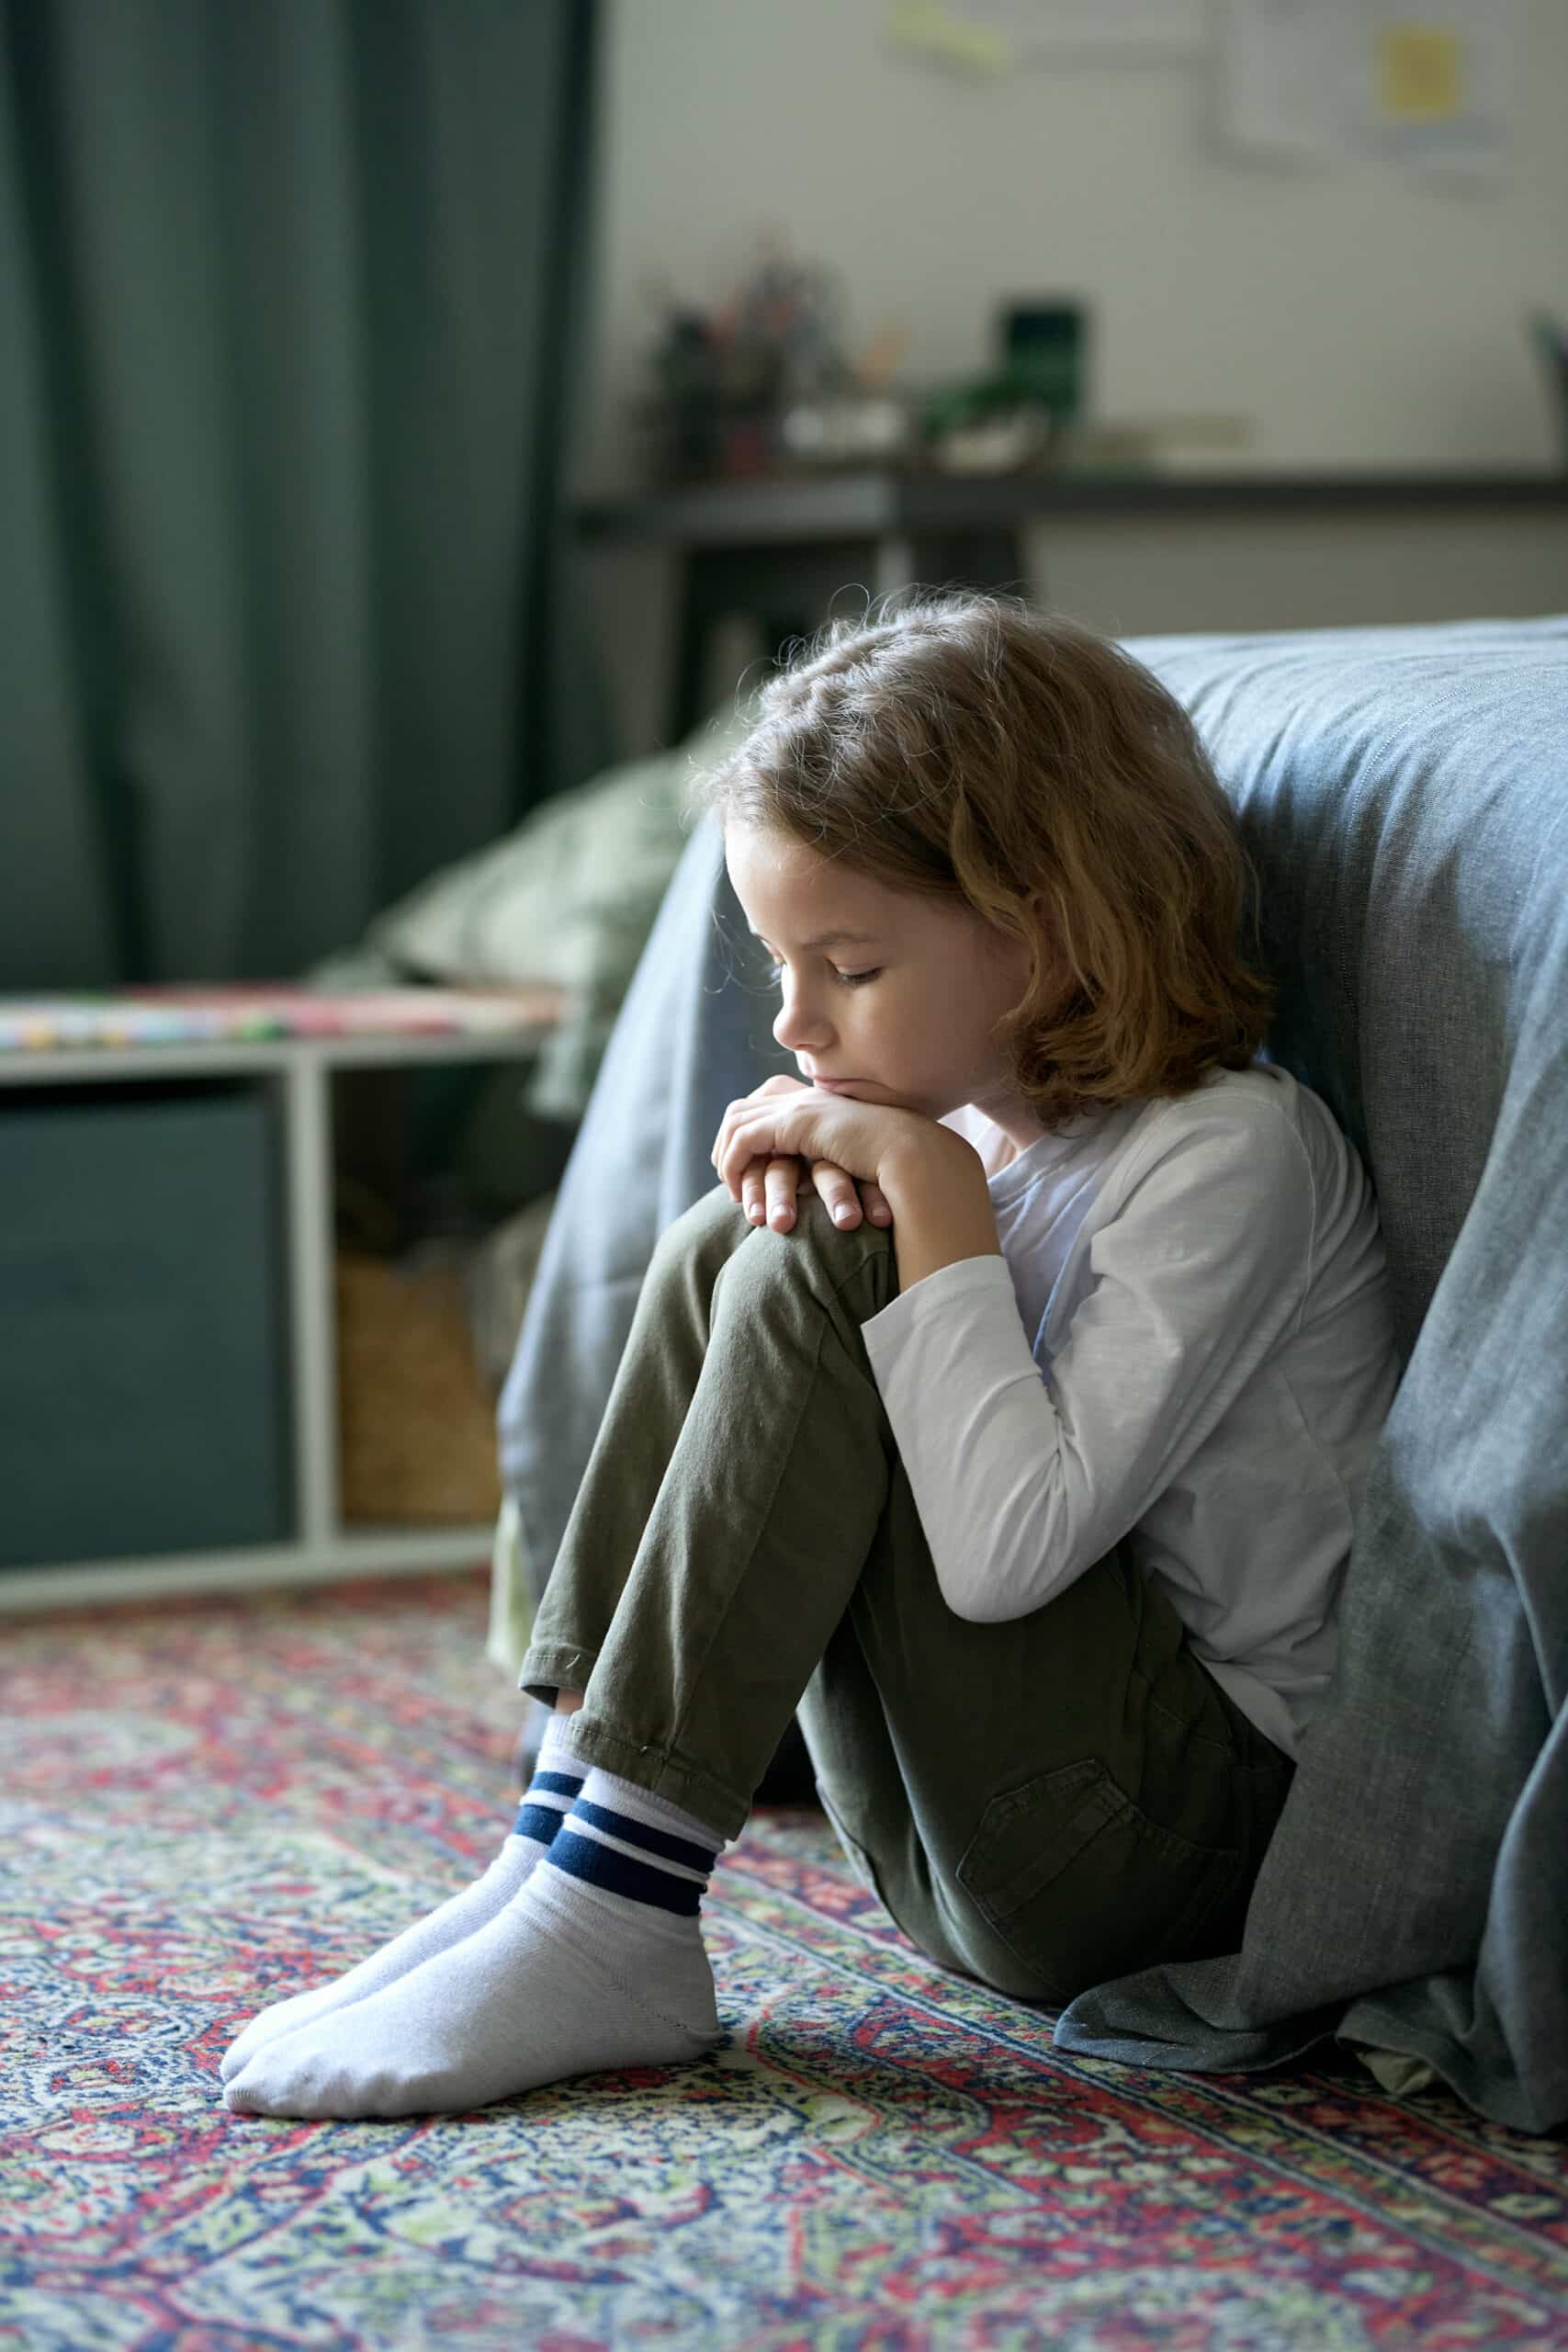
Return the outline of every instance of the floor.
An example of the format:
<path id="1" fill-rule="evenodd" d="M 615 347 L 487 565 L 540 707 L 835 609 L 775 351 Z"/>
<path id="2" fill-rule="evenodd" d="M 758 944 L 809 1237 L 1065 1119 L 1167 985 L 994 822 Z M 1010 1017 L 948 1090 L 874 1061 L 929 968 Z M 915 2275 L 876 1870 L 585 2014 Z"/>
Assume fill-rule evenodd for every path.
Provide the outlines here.
<path id="1" fill-rule="evenodd" d="M 704 1916 L 729 2042 L 701 2066 L 578 2079 L 466 2117 L 299 2124 L 231 2115 L 218 2095 L 218 2058 L 256 2006 L 342 1969 L 482 1869 L 511 1821 L 519 1700 L 484 1658 L 485 1579 L 468 1574 L 195 1603 L 159 1601 L 0 1622 L 0 2346 L 24 2352 L 234 2352 L 252 2345 L 568 2352 L 642 2345 L 755 2347 L 755 2352 L 1045 2346 L 1093 2352 L 1276 2352 L 1568 2346 L 1568 2134 L 1532 2139 L 1482 2121 L 1442 2088 L 1393 2098 L 1334 2044 L 1276 2074 L 1185 2077 L 1077 2060 L 1054 2048 L 1051 2013 L 1003 1999 L 925 1962 L 849 1872 L 819 1813 L 762 1809 L 721 1861 Z"/>

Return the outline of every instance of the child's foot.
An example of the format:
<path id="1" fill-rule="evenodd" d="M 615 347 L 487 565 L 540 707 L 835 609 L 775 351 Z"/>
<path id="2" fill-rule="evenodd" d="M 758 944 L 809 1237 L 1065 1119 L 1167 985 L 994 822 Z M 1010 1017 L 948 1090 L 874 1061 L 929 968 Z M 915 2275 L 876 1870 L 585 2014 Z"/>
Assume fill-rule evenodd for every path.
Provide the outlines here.
<path id="1" fill-rule="evenodd" d="M 626 1792 L 626 1808 L 579 1803 L 550 1852 L 510 1904 L 485 1927 L 374 1994 L 261 2046 L 228 2084 L 226 2103 L 237 2112 L 303 2117 L 397 2116 L 470 2109 L 574 2075 L 685 2062 L 704 2056 L 723 2040 L 696 1904 L 720 1839 L 705 1830 L 706 1850 L 671 1832 L 669 1822 L 689 1820 L 596 1771 L 587 1786 Z"/>
<path id="2" fill-rule="evenodd" d="M 225 2052 L 220 2069 L 225 2083 L 236 2075 L 263 2046 L 333 2012 L 371 1996 L 416 1968 L 485 1928 L 513 1899 L 546 1850 L 582 1784 L 584 1769 L 571 1757 L 559 1730 L 569 1718 L 553 1715 L 533 1781 L 523 1799 L 512 1834 L 482 1876 L 340 1976 L 321 1986 L 292 1996 L 260 2011 Z"/>

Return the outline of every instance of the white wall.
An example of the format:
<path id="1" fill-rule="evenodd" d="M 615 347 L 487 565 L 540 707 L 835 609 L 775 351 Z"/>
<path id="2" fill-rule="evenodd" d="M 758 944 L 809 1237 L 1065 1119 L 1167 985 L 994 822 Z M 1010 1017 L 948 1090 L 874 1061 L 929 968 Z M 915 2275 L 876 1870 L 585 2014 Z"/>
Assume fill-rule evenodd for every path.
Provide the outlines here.
<path id="1" fill-rule="evenodd" d="M 1253 421 L 1251 447 L 1227 462 L 1255 472 L 1554 468 L 1562 448 L 1524 317 L 1537 304 L 1568 317 L 1568 5 L 1528 0 L 1524 99 L 1511 164 L 1495 194 L 1413 186 L 1386 163 L 1359 158 L 1314 175 L 1229 162 L 1213 137 L 1212 76 L 1197 64 L 1029 66 L 993 79 L 944 69 L 886 40 L 885 0 L 605 0 L 596 306 L 598 365 L 579 472 L 598 486 L 635 478 L 625 419 L 658 323 L 650 286 L 715 304 L 731 288 L 761 228 L 776 223 L 799 254 L 838 265 L 857 340 L 895 321 L 910 330 L 905 370 L 914 379 L 960 375 L 987 364 L 998 304 L 1031 293 L 1082 295 L 1094 310 L 1093 411 L 1111 419 L 1179 412 L 1242 413 Z M 1333 618 L 1331 581 L 1370 561 L 1375 618 L 1435 617 L 1434 610 L 1536 610 L 1568 602 L 1568 548 L 1527 523 L 1455 526 L 1450 594 L 1442 546 L 1406 521 L 1374 552 L 1356 525 L 1314 525 L 1306 562 L 1254 570 L 1269 534 L 1224 532 L 1197 563 L 1211 590 L 1189 618 L 1181 592 L 1197 541 L 1147 526 L 1099 538 L 1085 526 L 1057 544 L 1050 593 L 1109 627 L 1290 626 Z M 633 632 L 617 688 L 632 734 L 646 733 L 658 633 L 634 616 L 665 602 L 652 558 L 595 566 L 607 627 Z"/>

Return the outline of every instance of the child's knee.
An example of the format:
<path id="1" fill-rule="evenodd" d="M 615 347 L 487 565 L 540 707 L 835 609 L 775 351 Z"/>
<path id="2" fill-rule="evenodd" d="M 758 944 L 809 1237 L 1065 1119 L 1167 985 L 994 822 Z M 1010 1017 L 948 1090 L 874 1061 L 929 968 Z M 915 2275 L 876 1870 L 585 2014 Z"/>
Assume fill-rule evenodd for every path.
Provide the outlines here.
<path id="1" fill-rule="evenodd" d="M 750 1227 L 745 1249 L 733 1256 L 725 1272 L 726 1287 L 784 1284 L 806 1289 L 825 1300 L 863 1298 L 857 1319 L 885 1305 L 897 1289 L 896 1262 L 889 1231 L 865 1220 L 847 1230 L 838 1227 L 824 1201 L 809 1187 L 797 1195 L 795 1222 L 781 1231 L 768 1224 Z"/>
<path id="2" fill-rule="evenodd" d="M 811 1185 L 801 1189 L 795 1199 L 795 1223 L 783 1238 L 786 1240 L 807 1235 L 818 1245 L 834 1244 L 874 1231 L 863 1221 L 849 1234 L 837 1226 L 826 1203 Z"/>
<path id="3" fill-rule="evenodd" d="M 750 1229 L 744 1212 L 723 1183 L 717 1183 L 665 1227 L 657 1239 L 649 1266 L 650 1273 L 664 1261 L 683 1261 L 694 1251 L 728 1253 L 747 1238 Z"/>
<path id="4" fill-rule="evenodd" d="M 699 1198 L 675 1224 L 685 1227 L 694 1238 L 705 1238 L 710 1234 L 744 1238 L 750 1229 L 743 1206 L 735 1201 L 725 1184 L 720 1181 Z"/>
<path id="5" fill-rule="evenodd" d="M 718 1183 L 667 1227 L 656 1244 L 649 1272 L 674 1273 L 705 1262 L 714 1279 L 724 1274 L 728 1290 L 742 1274 L 746 1283 L 796 1283 L 825 1275 L 829 1291 L 837 1293 L 848 1274 L 885 1260 L 893 1266 L 892 1235 L 865 1220 L 846 1231 L 837 1226 L 828 1206 L 811 1186 L 796 1196 L 795 1223 L 781 1232 L 770 1225 L 753 1226 L 723 1183 Z"/>

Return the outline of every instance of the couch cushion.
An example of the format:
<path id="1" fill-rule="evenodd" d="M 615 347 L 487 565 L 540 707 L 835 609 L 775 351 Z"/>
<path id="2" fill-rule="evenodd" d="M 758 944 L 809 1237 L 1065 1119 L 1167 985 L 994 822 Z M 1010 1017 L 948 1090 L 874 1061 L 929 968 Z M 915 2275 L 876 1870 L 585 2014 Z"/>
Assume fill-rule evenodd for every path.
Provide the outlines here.
<path id="1" fill-rule="evenodd" d="M 1080 1996 L 1057 2023 L 1062 2046 L 1130 2063 L 1224 2069 L 1279 2064 L 1329 2031 L 1356 2047 L 1426 2063 L 1496 2121 L 1540 2132 L 1568 2119 L 1568 617 L 1134 646 L 1192 710 L 1244 820 L 1264 882 L 1265 939 L 1281 989 L 1273 1050 L 1328 1099 L 1365 1153 L 1380 1196 L 1406 1367 L 1373 1463 L 1342 1594 L 1340 1671 L 1304 1741 L 1299 1772 L 1256 1884 L 1239 1954 L 1154 1969 Z"/>
<path id="2" fill-rule="evenodd" d="M 1568 616 L 1238 637 L 1158 638 L 1126 641 L 1190 711 L 1232 797 L 1263 881 L 1263 942 L 1280 995 L 1269 1050 L 1327 1100 L 1363 1155 L 1380 1195 L 1402 1346 L 1407 1355 L 1476 1192 L 1495 1134 L 1512 1053 L 1556 1027 L 1568 970 Z"/>

